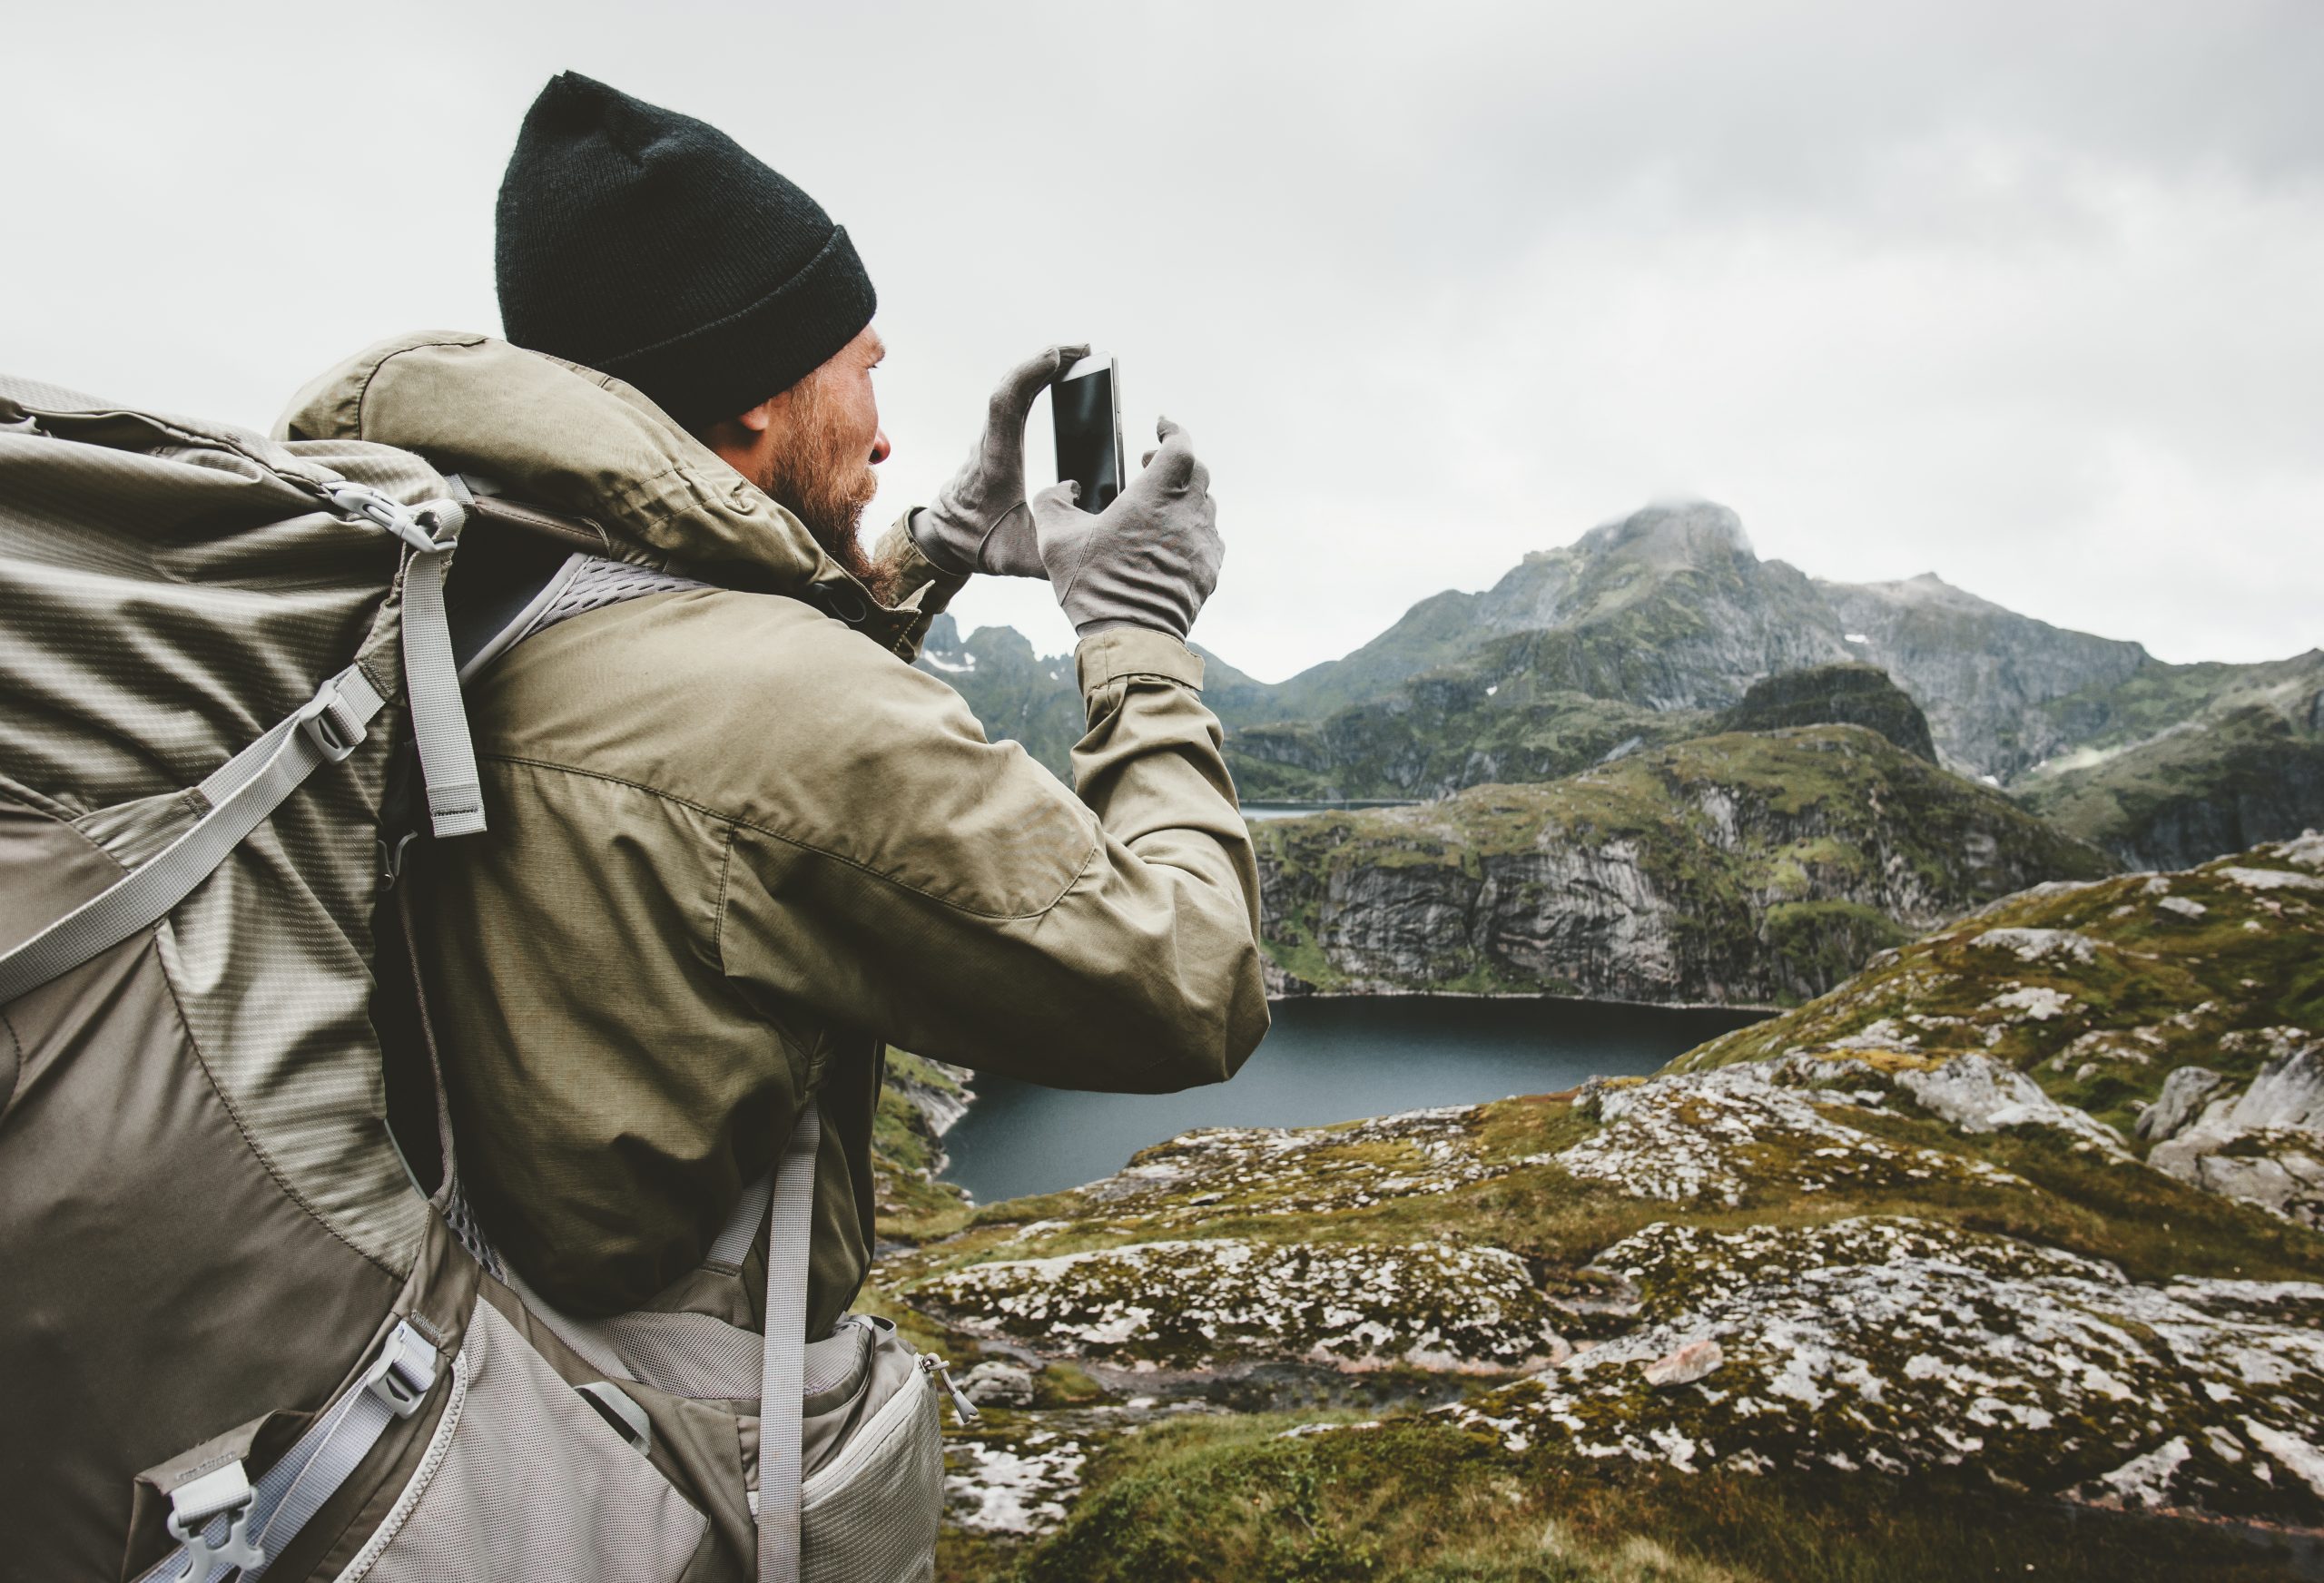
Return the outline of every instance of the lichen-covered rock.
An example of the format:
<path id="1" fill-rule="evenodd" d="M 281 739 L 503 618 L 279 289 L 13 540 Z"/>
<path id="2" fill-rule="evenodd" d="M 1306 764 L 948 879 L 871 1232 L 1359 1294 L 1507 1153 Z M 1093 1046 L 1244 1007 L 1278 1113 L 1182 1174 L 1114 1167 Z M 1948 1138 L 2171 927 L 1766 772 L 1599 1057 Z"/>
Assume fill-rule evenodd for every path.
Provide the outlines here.
<path id="1" fill-rule="evenodd" d="M 1874 1186 L 1964 1181 L 2014 1182 L 2010 1174 L 1978 1158 L 1889 1141 L 1847 1123 L 1836 1107 L 1881 1106 L 1884 1079 L 1873 1067 L 1811 1059 L 1728 1067 L 1699 1074 L 1669 1074 L 1635 1082 L 1594 1082 L 1579 1097 L 1576 1107 L 1601 1121 L 1600 1131 L 1555 1155 L 1555 1162 L 1575 1178 L 1608 1182 L 1630 1195 L 1676 1204 L 1714 1203 L 1734 1207 L 1747 1203 L 1755 1185 L 1774 1185 L 1784 1195 Z M 1852 1081 L 1856 1086 L 1821 1088 L 1813 1084 Z"/>
<path id="2" fill-rule="evenodd" d="M 1647 1365 L 1642 1372 L 1647 1384 L 1659 1388 L 1690 1384 L 1715 1372 L 1725 1361 L 1724 1350 L 1716 1340 L 1698 1340 L 1682 1344 L 1665 1356 Z"/>
<path id="3" fill-rule="evenodd" d="M 2014 1126 L 2041 1126 L 2057 1128 L 2114 1155 L 2128 1156 L 2119 1135 L 2079 1109 L 2050 1098 L 2033 1079 L 1979 1053 L 1966 1053 L 1925 1068 L 1905 1067 L 1893 1073 L 1893 1080 L 1919 1104 L 1965 1134 L 1985 1133 Z"/>
<path id="4" fill-rule="evenodd" d="M 2230 1126 L 2242 1128 L 2324 1128 L 2324 1039 L 2279 1057 L 2265 1065 L 2224 1118 Z"/>
<path id="5" fill-rule="evenodd" d="M 1267 1244 L 1213 1239 L 1142 1243 L 1049 1258 L 982 1263 L 925 1281 L 908 1290 L 910 1298 L 970 1333 L 1006 1335 L 1052 1347 L 1069 1347 L 1084 1359 L 1134 1370 L 1194 1369 L 1228 1362 L 1281 1358 L 1359 1371 L 1399 1366 L 1458 1372 L 1514 1372 L 1552 1361 L 1568 1351 L 1523 1261 L 1502 1249 L 1445 1243 L 1385 1247 L 1349 1244 Z"/>
<path id="6" fill-rule="evenodd" d="M 961 1374 L 959 1383 L 961 1393 L 978 1406 L 1028 1407 L 1033 1403 L 1035 1391 L 1032 1372 L 1022 1366 L 992 1359 L 980 1363 Z"/>
<path id="7" fill-rule="evenodd" d="M 2169 1175 L 2222 1195 L 2244 1200 L 2312 1226 L 2324 1226 L 2324 1042 L 2304 1042 L 2296 1029 L 2263 1029 L 2246 1037 L 2246 1044 L 2299 1045 L 2269 1061 L 2239 1096 L 2213 1101 L 2195 1124 L 2155 1132 L 2162 1140 L 2149 1155 L 2149 1163 Z M 2154 1109 L 2160 1111 L 2174 1101 L 2168 1086 Z M 2201 1091 L 2207 1094 L 2221 1085 L 2213 1082 Z"/>
<path id="8" fill-rule="evenodd" d="M 1089 1440 L 1041 1423 L 1029 1427 L 1013 1421 L 948 1434 L 945 1499 L 947 1523 L 973 1533 L 1020 1537 L 1039 1533 L 1063 1520 L 1068 1502 L 1078 1491 L 1090 1449 Z"/>
<path id="9" fill-rule="evenodd" d="M 2148 1163 L 2167 1175 L 2221 1195 L 2248 1202 L 2309 1226 L 2324 1229 L 2324 1134 L 2309 1128 L 2247 1128 L 2207 1120 L 2155 1147 Z"/>
<path id="10" fill-rule="evenodd" d="M 1209 1128 L 1192 1131 L 1138 1153 L 1120 1173 L 1082 1189 L 1082 1201 L 1102 1209 L 1111 1222 L 1150 1231 L 1201 1225 L 1224 1214 L 1287 1216 L 1362 1208 L 1393 1198 L 1445 1194 L 1505 1172 L 1509 1165 L 1482 1155 L 1472 1136 L 1473 1107 L 1444 1107 L 1320 1128 Z"/>
<path id="11" fill-rule="evenodd" d="M 2095 1147 L 2132 1134 L 2151 1148 L 2150 1162 L 2179 1179 L 2304 1219 L 2312 1214 L 2309 1128 L 2324 1124 L 2324 1035 L 2307 971 L 2324 951 L 2324 838 L 2270 844 L 2176 875 L 2136 875 L 2077 886 L 2046 886 L 2002 902 L 1882 959 L 1836 992 L 1776 1019 L 1706 1044 L 1678 1063 L 1689 1068 L 1777 1062 L 1792 1055 L 1887 1050 L 1922 1057 L 1935 1075 L 1897 1078 L 1933 1109 L 1961 1118 L 1945 1096 L 1970 1072 L 1992 1070 L 1996 1086 L 2054 1124 L 2082 1129 Z M 1990 1069 L 1963 1063 L 1971 1053 L 1990 1060 Z"/>
<path id="12" fill-rule="evenodd" d="M 1973 1466 L 2002 1487 L 2140 1507 L 2187 1506 L 2304 1523 L 2324 1519 L 2324 1332 L 2237 1311 L 2239 1293 L 2184 1283 L 2167 1289 L 2136 1284 L 2101 1262 L 1937 1223 L 1899 1217 L 1728 1232 L 1660 1223 L 1607 1249 L 1596 1262 L 1637 1284 L 1648 1322 L 1621 1340 L 1588 1348 L 1543 1374 L 1473 1396 L 1447 1413 L 1520 1452 L 1703 1468 L 1869 1470 L 1898 1475 L 1934 1466 Z M 1650 1368 L 1679 1344 L 1716 1342 L 1722 1365 L 1686 1389 L 1650 1390 Z M 2275 1303 L 2324 1302 L 2321 1285 Z"/>

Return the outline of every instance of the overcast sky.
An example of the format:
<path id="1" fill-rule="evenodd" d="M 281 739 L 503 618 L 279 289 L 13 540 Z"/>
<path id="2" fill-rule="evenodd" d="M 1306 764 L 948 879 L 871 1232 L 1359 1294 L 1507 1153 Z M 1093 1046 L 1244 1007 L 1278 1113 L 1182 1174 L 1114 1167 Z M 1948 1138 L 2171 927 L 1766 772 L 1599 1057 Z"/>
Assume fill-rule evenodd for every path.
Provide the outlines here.
<path id="1" fill-rule="evenodd" d="M 714 122 L 812 192 L 853 235 L 881 292 L 885 423 L 896 446 L 877 513 L 925 497 L 965 453 L 996 376 L 1049 340 L 1089 338 L 1118 355 L 1132 418 L 1178 418 L 1212 467 L 1229 559 L 1196 638 L 1267 679 L 1347 651 L 1435 589 L 1484 587 L 1518 559 L 1657 497 L 1709 497 L 1738 509 L 1760 552 L 1827 577 L 1875 580 L 1926 572 L 2057 624 L 2140 640 L 2168 660 L 2275 658 L 2324 640 L 2324 4 L 2101 3 L 1423 5 L 428 5 L 381 6 L 12 5 L 0 64 L 8 133 L 0 220 L 0 367 L 123 398 L 263 424 L 311 373 L 374 339 L 415 328 L 498 329 L 490 273 L 493 195 L 518 121 L 545 78 L 567 66 Z M 1008 621 L 1055 653 L 1071 639 L 1039 584 L 973 585 L 956 605 L 965 624 Z"/>

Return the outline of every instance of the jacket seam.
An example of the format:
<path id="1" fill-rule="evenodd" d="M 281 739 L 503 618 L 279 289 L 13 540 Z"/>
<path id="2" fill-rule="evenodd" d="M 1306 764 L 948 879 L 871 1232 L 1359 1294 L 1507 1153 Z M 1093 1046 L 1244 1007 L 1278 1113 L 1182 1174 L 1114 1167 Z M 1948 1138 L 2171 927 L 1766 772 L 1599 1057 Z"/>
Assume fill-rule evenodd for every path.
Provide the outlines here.
<path id="1" fill-rule="evenodd" d="M 1021 921 L 1039 919 L 1052 910 L 1080 881 L 1095 854 L 1102 849 L 1102 841 L 1093 841 L 1072 875 L 1052 898 L 1037 907 L 1020 911 L 995 911 L 973 907 L 926 890 L 843 853 L 833 851 L 756 821 L 639 781 L 608 772 L 515 754 L 479 753 L 478 761 L 544 770 L 613 784 L 623 785 L 728 824 L 730 847 L 733 829 L 748 829 L 800 851 L 812 854 L 854 870 L 877 881 L 967 916 L 999 921 Z"/>
<path id="2" fill-rule="evenodd" d="M 1107 674 L 1090 683 L 1089 690 L 1093 693 L 1105 686 L 1118 683 L 1143 681 L 1157 681 L 1187 688 L 1198 695 L 1204 691 L 1200 684 L 1187 678 L 1159 670 L 1141 668 Z"/>
<path id="3" fill-rule="evenodd" d="M 448 347 L 464 348 L 478 344 L 490 338 L 471 336 L 433 337 L 397 347 L 377 359 L 365 373 L 360 386 L 356 393 L 354 412 L 356 431 L 352 438 L 359 440 L 365 438 L 366 413 L 370 388 L 389 362 L 409 353 Z"/>
<path id="4" fill-rule="evenodd" d="M 719 881 L 713 934 L 713 954 L 722 976 L 731 977 L 724 949 L 724 934 L 727 913 L 736 827 L 734 821 L 727 820 L 719 871 Z"/>

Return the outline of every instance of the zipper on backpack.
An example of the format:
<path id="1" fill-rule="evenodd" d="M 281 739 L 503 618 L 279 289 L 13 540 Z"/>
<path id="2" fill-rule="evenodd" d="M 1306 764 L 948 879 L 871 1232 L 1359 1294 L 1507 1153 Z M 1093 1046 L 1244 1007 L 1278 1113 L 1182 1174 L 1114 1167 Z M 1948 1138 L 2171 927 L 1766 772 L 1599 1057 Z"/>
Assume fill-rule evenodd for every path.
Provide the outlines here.
<path id="1" fill-rule="evenodd" d="M 921 1353 L 916 1361 L 922 1372 L 938 1378 L 949 1396 L 958 1422 L 963 1426 L 978 1422 L 980 1417 L 979 1411 L 954 1381 L 947 1361 L 935 1353 Z"/>

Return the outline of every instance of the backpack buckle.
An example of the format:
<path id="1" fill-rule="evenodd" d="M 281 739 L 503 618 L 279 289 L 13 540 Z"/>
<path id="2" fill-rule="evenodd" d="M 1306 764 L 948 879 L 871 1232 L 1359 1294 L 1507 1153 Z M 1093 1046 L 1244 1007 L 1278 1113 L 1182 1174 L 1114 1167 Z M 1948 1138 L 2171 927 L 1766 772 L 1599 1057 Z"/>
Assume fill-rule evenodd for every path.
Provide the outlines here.
<path id="1" fill-rule="evenodd" d="M 338 690 L 338 677 L 327 682 L 293 716 L 299 730 L 307 736 L 328 762 L 341 762 L 350 756 L 368 735 L 362 722 L 347 707 Z"/>
<path id="2" fill-rule="evenodd" d="M 400 1322 L 382 1348 L 380 1356 L 363 1375 L 360 1388 L 378 1398 L 399 1420 L 411 1417 L 432 1387 L 438 1370 L 439 1353 L 407 1322 Z"/>
<path id="3" fill-rule="evenodd" d="M 170 1495 L 172 1509 L 166 1520 L 167 1530 L 186 1550 L 190 1564 L 177 1583 L 206 1583 L 218 1566 L 251 1569 L 264 1561 L 263 1550 L 250 1538 L 249 1526 L 255 1496 L 242 1463 L 238 1460 L 178 1487 Z M 229 1518 L 223 1540 L 213 1545 L 206 1533 L 211 1523 L 222 1513 Z"/>
<path id="4" fill-rule="evenodd" d="M 446 547 L 433 538 L 428 521 L 418 511 L 370 487 L 350 481 L 340 481 L 326 487 L 326 497 L 332 507 L 350 519 L 364 519 L 390 533 L 419 552 L 425 554 L 439 553 Z"/>

